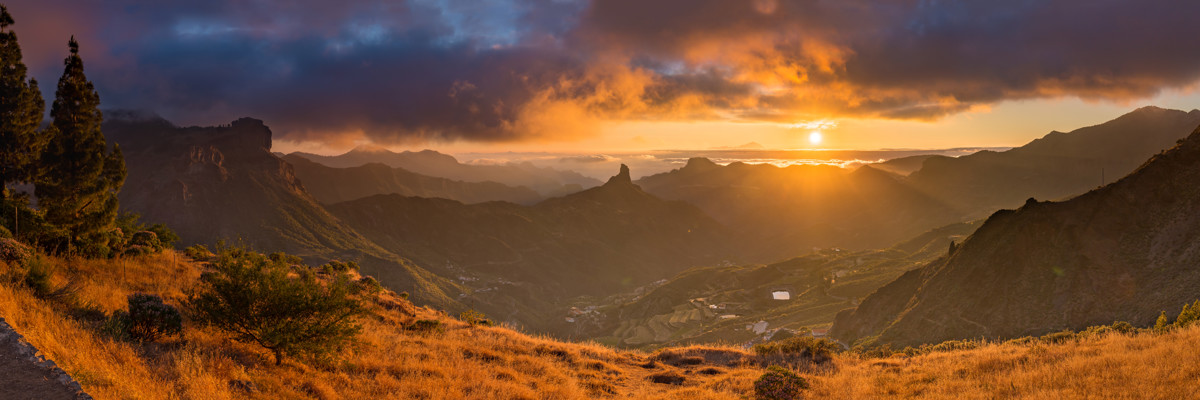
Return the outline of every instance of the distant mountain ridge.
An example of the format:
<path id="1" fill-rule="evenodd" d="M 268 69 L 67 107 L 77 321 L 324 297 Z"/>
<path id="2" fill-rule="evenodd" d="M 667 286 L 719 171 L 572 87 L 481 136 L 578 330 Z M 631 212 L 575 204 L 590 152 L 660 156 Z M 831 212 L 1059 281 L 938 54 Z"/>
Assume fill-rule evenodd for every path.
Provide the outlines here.
<path id="1" fill-rule="evenodd" d="M 915 187 L 972 213 L 970 217 L 981 217 L 996 209 L 1015 207 L 1027 198 L 1058 199 L 1079 194 L 1126 175 L 1152 155 L 1173 145 L 1179 139 L 1187 136 L 1200 122 L 1200 109 L 1187 112 L 1147 106 L 1135 110 L 1105 123 L 1077 129 L 1068 133 L 1052 132 L 1025 145 L 1004 152 L 984 151 L 956 158 L 936 156 L 926 159 L 921 168 L 909 175 L 907 180 Z"/>
<path id="2" fill-rule="evenodd" d="M 1110 121 L 1065 133 L 1053 132 L 1020 147 L 1000 152 L 987 150 L 957 158 L 942 156 L 915 156 L 851 170 L 830 166 L 793 166 L 782 168 L 766 164 L 752 165 L 736 162 L 723 166 L 703 158 L 691 158 L 683 168 L 639 179 L 638 184 L 657 197 L 690 202 L 760 246 L 755 253 L 769 255 L 763 263 L 803 253 L 814 247 L 838 247 L 858 250 L 884 247 L 938 226 L 983 218 L 996 209 L 1019 206 L 1026 198 L 1059 199 L 1079 194 L 1132 171 L 1148 157 L 1187 135 L 1200 121 L 1200 109 L 1187 112 L 1145 106 Z"/>
<path id="3" fill-rule="evenodd" d="M 534 190 L 524 187 L 514 187 L 495 182 L 466 182 L 417 174 L 401 168 L 395 168 L 379 163 L 370 163 L 355 167 L 335 168 L 326 166 L 294 154 L 281 157 L 293 167 L 295 173 L 310 194 L 322 203 L 329 204 L 356 199 L 378 194 L 397 194 L 409 196 L 446 198 L 467 203 L 476 203 L 490 201 L 507 201 L 520 204 L 535 204 L 544 198 Z"/>
<path id="4" fill-rule="evenodd" d="M 1200 126 L 1174 147 L 1151 158 L 1129 176 L 1065 202 L 1039 202 L 1030 198 L 1020 209 L 997 211 L 948 258 L 907 273 L 866 298 L 856 310 L 838 315 L 832 335 L 848 342 L 859 340 L 901 346 L 964 338 L 1005 338 L 1040 334 L 1063 329 L 1078 329 L 1120 320 L 1143 326 L 1153 323 L 1160 310 L 1176 314 L 1183 304 L 1200 298 L 1200 274 L 1195 267 L 1200 264 Z"/>
<path id="5" fill-rule="evenodd" d="M 512 163 L 500 165 L 475 165 L 461 163 L 452 156 L 431 150 L 394 152 L 380 147 L 361 146 L 336 157 L 299 152 L 290 155 L 302 157 L 327 166 L 338 168 L 358 167 L 366 164 L 377 163 L 423 175 L 465 182 L 495 182 L 516 187 L 526 187 L 534 190 L 543 196 L 561 195 L 600 185 L 600 181 L 572 171 L 565 171 L 536 166 L 530 163 Z"/>
<path id="6" fill-rule="evenodd" d="M 326 211 L 309 195 L 296 177 L 291 165 L 270 153 L 272 132 L 259 119 L 241 118 L 223 127 L 177 127 L 162 118 L 123 119 L 117 114 L 103 125 L 108 140 L 121 144 L 129 173 L 120 195 L 121 209 L 141 214 L 145 220 L 164 223 L 179 234 L 183 245 L 202 243 L 211 246 L 221 239 L 233 244 L 243 243 L 268 252 L 282 251 L 301 256 L 317 264 L 330 259 L 359 260 L 365 270 L 392 286 L 410 288 L 415 299 L 449 308 L 460 308 L 446 292 L 457 290 L 454 283 L 437 276 L 378 246 Z"/>
<path id="7" fill-rule="evenodd" d="M 645 192 L 631 182 L 628 169 L 624 169 L 602 186 L 528 206 L 497 202 L 467 205 L 452 200 L 381 195 L 330 205 L 330 211 L 385 248 L 395 249 L 444 275 L 462 277 L 473 293 L 464 299 L 500 319 L 550 329 L 561 324 L 566 300 L 583 295 L 602 296 L 639 286 L 655 279 L 668 277 L 691 266 L 720 262 L 735 255 L 728 231 L 691 204 L 661 200 Z"/>

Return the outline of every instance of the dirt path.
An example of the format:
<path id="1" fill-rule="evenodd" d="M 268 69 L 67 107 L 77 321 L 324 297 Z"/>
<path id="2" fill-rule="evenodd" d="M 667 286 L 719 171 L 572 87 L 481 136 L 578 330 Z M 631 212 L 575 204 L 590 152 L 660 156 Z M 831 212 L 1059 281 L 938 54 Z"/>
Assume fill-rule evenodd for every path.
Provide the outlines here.
<path id="1" fill-rule="evenodd" d="M 0 317 L 0 399 L 13 400 L 26 400 L 91 399 L 69 376 L 52 362 L 39 357 L 35 348 L 29 344 Z"/>

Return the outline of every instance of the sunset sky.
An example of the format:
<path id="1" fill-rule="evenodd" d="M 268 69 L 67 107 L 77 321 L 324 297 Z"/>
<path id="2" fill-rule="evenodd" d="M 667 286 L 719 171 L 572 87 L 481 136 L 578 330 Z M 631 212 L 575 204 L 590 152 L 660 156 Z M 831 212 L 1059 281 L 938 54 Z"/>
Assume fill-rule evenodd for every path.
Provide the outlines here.
<path id="1" fill-rule="evenodd" d="M 336 153 L 366 142 L 398 149 L 431 148 L 453 152 L 538 151 L 581 152 L 730 147 L 754 142 L 769 148 L 930 148 L 1019 145 L 1045 133 L 1099 123 L 1146 104 L 1189 110 L 1200 106 L 1200 23 L 1200 3 L 1171 0 L 986 1 L 566 0 L 252 1 L 6 0 L 29 67 L 49 100 L 72 34 L 80 41 L 87 72 L 99 90 L 104 108 L 149 109 L 180 125 L 216 125 L 244 116 L 264 119 L 276 134 L 276 149 Z M 819 130 L 821 142 L 809 139 Z"/>

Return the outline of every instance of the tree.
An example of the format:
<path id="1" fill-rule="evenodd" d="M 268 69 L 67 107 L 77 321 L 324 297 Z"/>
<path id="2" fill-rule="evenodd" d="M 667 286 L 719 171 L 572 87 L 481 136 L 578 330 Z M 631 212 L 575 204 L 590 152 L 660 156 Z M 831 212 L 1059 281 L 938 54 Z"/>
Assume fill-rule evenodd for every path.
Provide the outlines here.
<path id="1" fill-rule="evenodd" d="M 40 169 L 35 184 L 35 193 L 48 221 L 68 232 L 69 244 L 89 246 L 83 252 L 89 255 L 102 255 L 107 252 L 106 232 L 111 230 L 116 217 L 118 204 L 117 194 L 124 182 L 126 172 L 123 157 L 119 147 L 114 145 L 110 153 L 101 129 L 102 115 L 98 108 L 100 99 L 92 84 L 85 75 L 78 44 L 73 36 L 69 42 L 70 54 L 65 61 L 65 70 L 58 83 L 56 97 L 51 109 L 52 123 L 49 130 L 49 142 L 41 157 Z"/>
<path id="2" fill-rule="evenodd" d="M 0 202 L 7 197 L 5 185 L 10 183 L 29 181 L 33 166 L 46 142 L 46 135 L 39 130 L 43 115 L 45 105 L 36 81 L 26 77 L 27 69 L 22 60 L 22 53 L 15 33 L 7 28 L 15 23 L 5 6 L 0 5 Z"/>
<path id="3" fill-rule="evenodd" d="M 307 266 L 290 264 L 280 257 L 270 257 L 243 249 L 223 249 L 211 264 L 215 272 L 203 274 L 199 285 L 189 294 L 185 306 L 194 321 L 231 333 L 235 340 L 259 345 L 273 353 L 276 365 L 280 365 L 284 356 L 306 355 L 320 357 L 341 349 L 352 341 L 361 330 L 355 319 L 366 310 L 357 297 L 360 289 L 345 272 L 319 279 Z"/>

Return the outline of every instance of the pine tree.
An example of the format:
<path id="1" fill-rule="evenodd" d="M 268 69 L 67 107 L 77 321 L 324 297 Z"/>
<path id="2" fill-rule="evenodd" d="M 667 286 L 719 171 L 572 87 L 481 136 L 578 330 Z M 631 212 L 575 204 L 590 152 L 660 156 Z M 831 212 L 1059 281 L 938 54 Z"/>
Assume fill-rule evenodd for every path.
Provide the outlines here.
<path id="1" fill-rule="evenodd" d="M 56 96 L 51 109 L 50 141 L 41 157 L 41 172 L 37 180 L 35 191 L 40 207 L 45 213 L 47 221 L 67 231 L 70 245 L 83 246 L 79 251 L 88 256 L 101 256 L 107 253 L 107 241 L 103 238 L 111 229 L 116 217 L 118 204 L 117 195 L 124 181 L 126 174 L 122 153 L 116 145 L 110 153 L 101 129 L 102 115 L 98 108 L 99 96 L 85 74 L 77 43 L 73 36 L 69 42 L 70 54 L 65 61 L 65 70 L 58 83 Z"/>
<path id="2" fill-rule="evenodd" d="M 0 4 L 0 190 L 6 184 L 29 181 L 38 157 L 47 139 L 46 135 L 38 130 L 42 119 L 45 105 L 35 79 L 26 79 L 27 69 L 22 60 L 22 56 L 15 32 L 8 29 L 15 21 L 4 6 Z M 0 191 L 0 203 L 7 197 L 5 189 Z"/>

